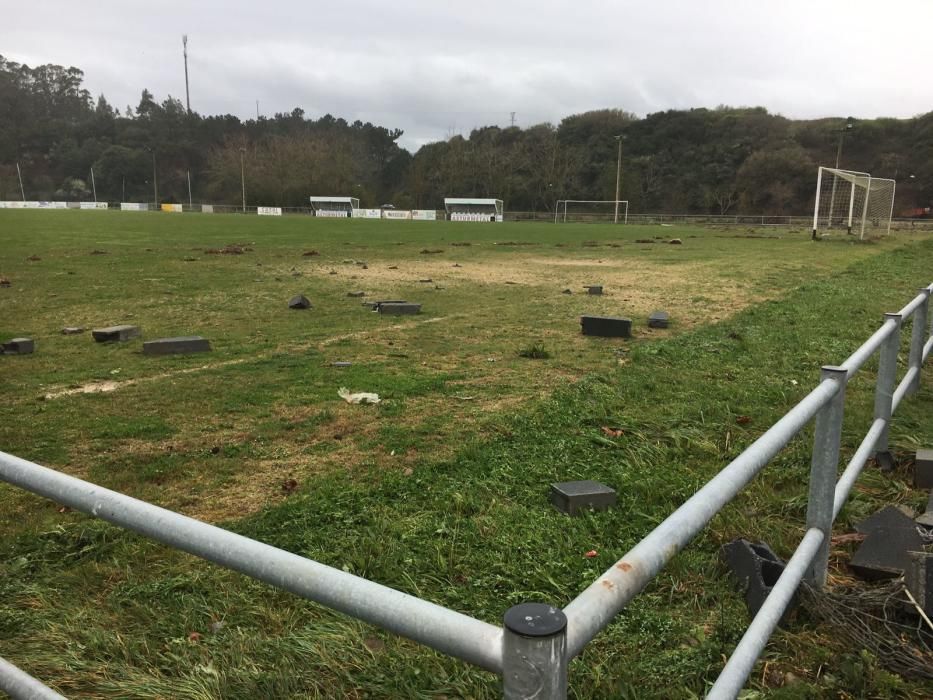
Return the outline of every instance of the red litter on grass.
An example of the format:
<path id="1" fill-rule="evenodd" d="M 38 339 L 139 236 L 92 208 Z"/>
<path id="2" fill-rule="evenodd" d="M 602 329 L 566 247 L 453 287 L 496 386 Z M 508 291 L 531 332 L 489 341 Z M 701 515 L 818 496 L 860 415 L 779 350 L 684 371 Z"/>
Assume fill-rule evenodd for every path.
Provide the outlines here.
<path id="1" fill-rule="evenodd" d="M 593 558 L 597 556 L 598 554 L 596 550 L 591 550 L 587 552 L 583 555 L 587 558 Z"/>

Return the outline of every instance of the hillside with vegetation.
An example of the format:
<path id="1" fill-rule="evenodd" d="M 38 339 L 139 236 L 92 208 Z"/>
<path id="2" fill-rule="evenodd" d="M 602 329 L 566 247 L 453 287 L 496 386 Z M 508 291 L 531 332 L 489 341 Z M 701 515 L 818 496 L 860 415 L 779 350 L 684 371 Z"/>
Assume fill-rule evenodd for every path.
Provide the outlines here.
<path id="1" fill-rule="evenodd" d="M 186 202 L 189 172 L 194 202 L 240 203 L 242 162 L 245 167 L 248 204 L 303 206 L 310 193 L 356 195 L 365 207 L 391 202 L 401 207 L 439 208 L 444 196 L 497 196 L 513 211 L 549 211 L 558 198 L 609 199 L 614 195 L 618 135 L 623 135 L 623 194 L 634 212 L 804 214 L 812 205 L 816 166 L 833 164 L 845 117 L 799 121 L 772 114 L 762 107 L 671 110 L 640 117 L 618 108 L 566 116 L 560 123 L 506 128 L 491 126 L 423 146 L 413 155 L 398 145 L 401 130 L 326 115 L 312 120 L 300 109 L 244 121 L 233 115 L 189 114 L 180 100 L 169 96 L 160 101 L 144 88 L 137 106 L 120 110 L 83 88 L 84 74 L 79 68 L 45 65 L 32 68 L 0 57 L 0 200 L 21 198 L 15 164 L 20 163 L 27 199 L 88 199 L 91 195 L 90 170 L 94 170 L 98 198 L 113 201 L 152 201 L 154 168 L 161 202 Z M 897 214 L 930 205 L 933 195 L 933 116 L 933 112 L 908 119 L 885 118 L 857 120 L 846 136 L 842 167 L 898 179 Z"/>

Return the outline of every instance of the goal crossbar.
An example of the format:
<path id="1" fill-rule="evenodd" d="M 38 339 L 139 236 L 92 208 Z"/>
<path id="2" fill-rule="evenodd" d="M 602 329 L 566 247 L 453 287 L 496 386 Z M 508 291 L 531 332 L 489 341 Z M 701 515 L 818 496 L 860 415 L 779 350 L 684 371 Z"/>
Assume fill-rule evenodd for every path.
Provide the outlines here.
<path id="1" fill-rule="evenodd" d="M 628 206 L 629 204 L 628 200 L 590 200 L 568 199 L 561 199 L 556 201 L 555 210 L 555 223 L 561 222 L 566 223 L 567 219 L 567 208 L 568 204 L 610 204 L 615 205 L 613 223 L 618 223 L 619 219 L 620 209 L 623 217 L 623 223 L 627 223 Z"/>

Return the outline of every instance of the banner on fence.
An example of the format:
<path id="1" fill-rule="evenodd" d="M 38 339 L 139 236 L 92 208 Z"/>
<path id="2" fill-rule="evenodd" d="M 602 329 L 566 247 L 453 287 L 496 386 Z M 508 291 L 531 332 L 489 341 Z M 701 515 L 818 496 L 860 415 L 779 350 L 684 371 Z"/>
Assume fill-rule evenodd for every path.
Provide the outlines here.
<path id="1" fill-rule="evenodd" d="M 79 202 L 79 208 L 84 210 L 108 209 L 108 203 L 104 202 Z"/>
<path id="2" fill-rule="evenodd" d="M 201 207 L 201 212 L 204 213 L 213 213 L 213 205 L 206 204 L 202 204 Z"/>
<path id="3" fill-rule="evenodd" d="M 412 212 L 409 210 L 391 210 L 387 209 L 382 211 L 383 218 L 388 219 L 401 219 L 410 220 L 412 217 Z"/>
<path id="4" fill-rule="evenodd" d="M 121 202 L 120 207 L 122 211 L 148 211 L 148 203 L 137 203 Z"/>
<path id="5" fill-rule="evenodd" d="M 282 207 L 265 207 L 261 206 L 257 208 L 257 215 L 276 216 L 282 216 Z"/>
<path id="6" fill-rule="evenodd" d="M 412 210 L 411 217 L 413 220 L 432 221 L 436 220 L 437 216 L 436 210 Z"/>
<path id="7" fill-rule="evenodd" d="M 161 205 L 161 211 L 165 212 L 174 213 L 182 213 L 183 209 L 182 204 L 171 204 L 165 203 Z"/>
<path id="8" fill-rule="evenodd" d="M 376 219 L 381 218 L 381 210 L 377 209 L 352 209 L 352 216 L 355 218 L 367 218 Z"/>

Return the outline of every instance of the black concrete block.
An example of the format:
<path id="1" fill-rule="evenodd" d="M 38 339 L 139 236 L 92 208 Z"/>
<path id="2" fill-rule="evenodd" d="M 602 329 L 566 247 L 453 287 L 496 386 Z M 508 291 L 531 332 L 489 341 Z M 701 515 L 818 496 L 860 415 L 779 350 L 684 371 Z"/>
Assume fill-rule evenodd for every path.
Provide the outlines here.
<path id="1" fill-rule="evenodd" d="M 412 315 L 420 313 L 422 305 L 417 303 L 401 302 L 381 302 L 377 309 L 380 314 L 389 315 Z"/>
<path id="2" fill-rule="evenodd" d="M 92 336 L 96 342 L 127 341 L 140 336 L 142 331 L 138 326 L 128 325 L 119 325 L 115 326 L 96 329 L 92 329 Z"/>
<path id="3" fill-rule="evenodd" d="M 631 332 L 632 322 L 629 318 L 613 317 L 587 316 L 582 316 L 580 320 L 583 334 L 591 336 L 612 337 L 620 337 L 627 338 L 631 337 Z"/>
<path id="4" fill-rule="evenodd" d="M 186 354 L 200 352 L 208 352 L 212 350 L 208 340 L 199 336 L 187 336 L 181 337 L 165 338 L 144 342 L 143 347 L 143 355 L 150 355 Z"/>
<path id="5" fill-rule="evenodd" d="M 723 546 L 720 551 L 720 557 L 729 568 L 740 589 L 743 593 L 750 616 L 754 617 L 761 607 L 785 568 L 785 564 L 766 543 L 753 543 L 743 539 L 738 539 Z M 782 624 L 796 605 L 796 594 L 782 616 Z"/>
<path id="6" fill-rule="evenodd" d="M 347 293 L 347 297 L 356 298 L 364 297 L 366 292 L 362 291 L 352 291 Z"/>
<path id="7" fill-rule="evenodd" d="M 905 574 L 905 585 L 921 608 L 928 617 L 933 616 L 933 554 L 920 551 L 910 551 L 908 555 L 908 562 Z"/>
<path id="8" fill-rule="evenodd" d="M 20 355 L 33 353 L 35 349 L 35 344 L 33 339 L 27 338 L 14 338 L 0 345 L 0 351 L 4 354 L 18 354 Z"/>
<path id="9" fill-rule="evenodd" d="M 362 302 L 362 306 L 369 308 L 373 311 L 377 311 L 381 304 L 404 304 L 408 302 L 405 300 L 377 300 L 375 301 L 368 301 Z"/>
<path id="10" fill-rule="evenodd" d="M 669 325 L 669 314 L 666 312 L 658 310 L 651 313 L 648 319 L 648 326 L 652 328 L 667 328 Z"/>
<path id="11" fill-rule="evenodd" d="M 914 483 L 917 488 L 933 489 L 933 449 L 920 449 L 916 451 L 915 460 L 915 466 Z"/>
<path id="12" fill-rule="evenodd" d="M 915 527 L 905 528 L 899 526 L 891 528 L 882 526 L 875 529 L 868 535 L 850 561 L 850 568 L 860 576 L 868 580 L 899 577 L 907 570 L 909 562 L 908 551 L 921 551 L 925 543 Z"/>
<path id="13" fill-rule="evenodd" d="M 915 527 L 913 519 L 896 507 L 889 505 L 854 525 L 855 531 L 862 534 L 869 535 L 880 529 L 902 529 L 911 530 Z"/>
<path id="14" fill-rule="evenodd" d="M 617 501 L 616 491 L 606 485 L 590 480 L 580 480 L 582 481 L 563 482 L 551 484 L 550 499 L 552 504 L 559 510 L 571 516 L 584 509 L 604 510 L 615 505 Z"/>
<path id="15" fill-rule="evenodd" d="M 312 307 L 311 302 L 303 295 L 296 295 L 290 299 L 288 303 L 288 307 L 292 309 L 307 309 Z"/>
<path id="16" fill-rule="evenodd" d="M 588 294 L 593 295 L 602 295 L 603 291 L 603 287 L 600 285 L 588 285 L 584 287 L 586 289 Z"/>

